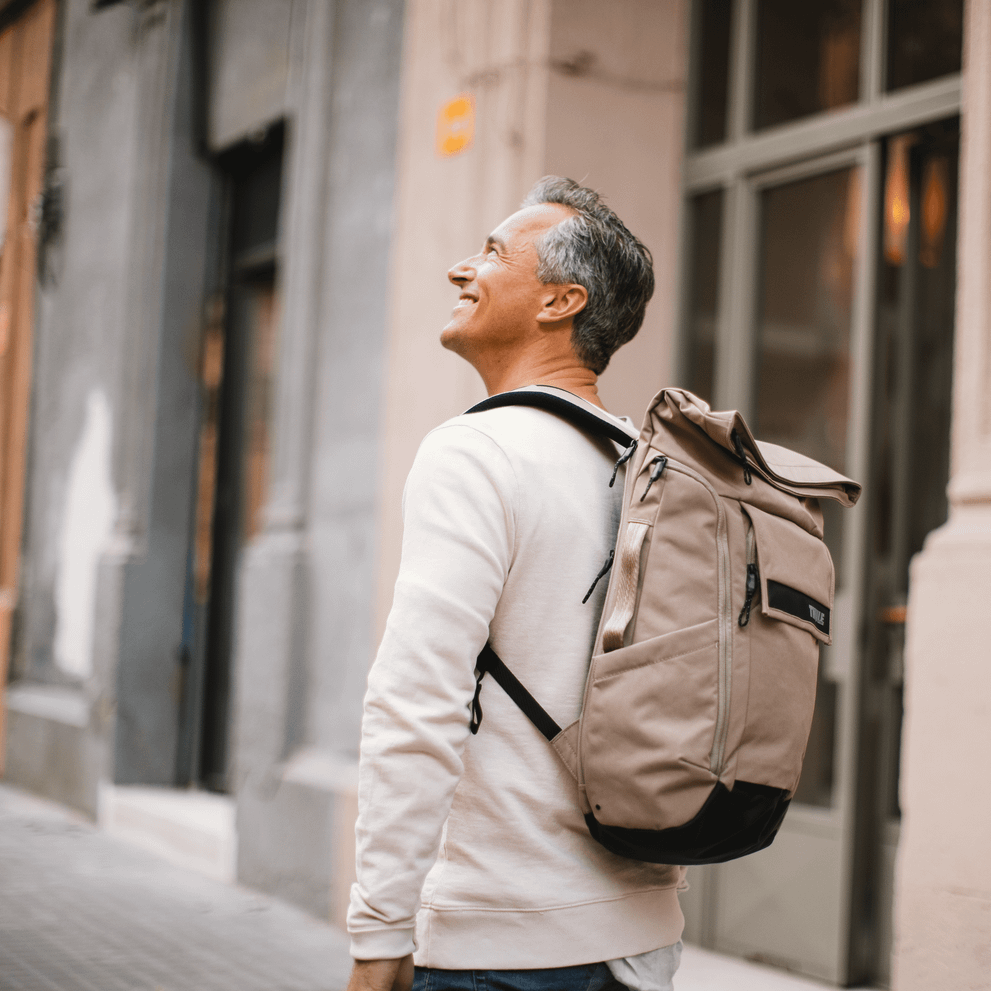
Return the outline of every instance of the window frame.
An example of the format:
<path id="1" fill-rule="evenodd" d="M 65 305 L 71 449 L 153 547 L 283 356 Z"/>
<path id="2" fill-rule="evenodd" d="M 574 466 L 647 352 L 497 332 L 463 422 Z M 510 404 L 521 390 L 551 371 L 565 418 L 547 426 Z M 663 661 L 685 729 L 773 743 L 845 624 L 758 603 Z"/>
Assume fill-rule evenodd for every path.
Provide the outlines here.
<path id="1" fill-rule="evenodd" d="M 859 102 L 758 131 L 751 129 L 758 0 L 735 0 L 731 16 L 727 130 L 724 142 L 698 149 L 689 144 L 697 129 L 701 3 L 693 3 L 690 23 L 688 91 L 685 115 L 675 356 L 676 381 L 687 380 L 691 357 L 692 197 L 721 188 L 723 195 L 713 366 L 712 402 L 716 408 L 734 408 L 752 418 L 761 249 L 760 197 L 764 189 L 854 164 L 861 168 L 861 203 L 850 332 L 851 367 L 846 465 L 851 478 L 870 478 L 873 375 L 881 203 L 883 192 L 883 142 L 888 136 L 961 114 L 961 73 L 885 93 L 887 0 L 863 0 Z M 843 536 L 844 578 L 834 605 L 838 635 L 823 659 L 827 678 L 838 685 L 833 803 L 829 809 L 794 803 L 785 826 L 794 834 L 836 843 L 839 898 L 837 928 L 836 979 L 861 969 L 852 927 L 859 911 L 854 895 L 859 819 L 874 813 L 858 807 L 858 748 L 863 704 L 863 646 L 859 640 L 867 581 L 867 506 L 850 509 Z M 752 952 L 755 948 L 733 942 L 717 918 L 717 893 L 733 869 L 713 868 L 697 874 L 697 904 L 708 906 L 703 916 L 695 916 L 694 938 L 731 952 Z M 887 843 L 896 842 L 897 824 L 883 823 Z"/>

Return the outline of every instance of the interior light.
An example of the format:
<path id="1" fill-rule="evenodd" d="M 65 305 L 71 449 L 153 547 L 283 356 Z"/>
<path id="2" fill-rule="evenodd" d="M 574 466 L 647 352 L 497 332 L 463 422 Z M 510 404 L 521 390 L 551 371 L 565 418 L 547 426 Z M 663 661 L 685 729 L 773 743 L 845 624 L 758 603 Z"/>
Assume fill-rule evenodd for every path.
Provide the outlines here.
<path id="1" fill-rule="evenodd" d="M 915 135 L 901 135 L 888 140 L 888 157 L 884 204 L 884 254 L 886 261 L 893 265 L 900 265 L 904 263 L 911 214 L 909 180 L 909 149 L 917 140 Z"/>
<path id="2" fill-rule="evenodd" d="M 924 168 L 920 217 L 921 223 L 921 234 L 920 261 L 925 267 L 934 268 L 938 266 L 945 233 L 947 214 L 947 199 L 948 159 L 944 156 L 934 156 L 927 161 Z"/>

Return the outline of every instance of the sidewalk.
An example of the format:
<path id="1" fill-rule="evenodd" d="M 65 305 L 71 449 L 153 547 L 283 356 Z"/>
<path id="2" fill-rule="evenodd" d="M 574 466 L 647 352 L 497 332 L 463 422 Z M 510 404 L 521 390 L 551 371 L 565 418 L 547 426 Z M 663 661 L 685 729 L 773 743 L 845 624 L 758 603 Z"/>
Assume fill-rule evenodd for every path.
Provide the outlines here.
<path id="1" fill-rule="evenodd" d="M 275 899 L 202 877 L 102 833 L 87 821 L 58 806 L 0 785 L 0 991 L 342 991 L 351 966 L 345 934 Z M 824 985 L 687 946 L 675 991 L 821 991 Z"/>
<path id="2" fill-rule="evenodd" d="M 345 987 L 350 966 L 346 935 L 277 900 L 202 877 L 110 837 L 64 809 L 0 785 L 0 990 L 5 991 L 338 991 Z"/>

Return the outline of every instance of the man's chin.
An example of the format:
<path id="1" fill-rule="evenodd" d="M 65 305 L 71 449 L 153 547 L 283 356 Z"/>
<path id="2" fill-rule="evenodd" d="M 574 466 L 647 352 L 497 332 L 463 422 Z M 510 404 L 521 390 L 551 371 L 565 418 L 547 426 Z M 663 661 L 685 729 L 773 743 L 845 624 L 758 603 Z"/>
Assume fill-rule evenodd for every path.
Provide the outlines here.
<path id="1" fill-rule="evenodd" d="M 444 348 L 464 357 L 464 345 L 463 336 L 458 328 L 449 324 L 441 330 L 439 341 Z"/>

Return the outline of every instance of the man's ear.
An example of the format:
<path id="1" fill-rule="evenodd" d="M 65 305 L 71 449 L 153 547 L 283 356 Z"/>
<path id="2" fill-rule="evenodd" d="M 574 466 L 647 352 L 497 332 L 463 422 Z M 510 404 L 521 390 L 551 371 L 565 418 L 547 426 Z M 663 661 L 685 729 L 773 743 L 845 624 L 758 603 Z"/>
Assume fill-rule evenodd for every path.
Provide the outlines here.
<path id="1" fill-rule="evenodd" d="M 548 292 L 544 295 L 541 308 L 536 318 L 539 323 L 547 324 L 556 323 L 573 318 L 586 307 L 588 300 L 588 293 L 584 286 L 576 284 L 547 285 Z"/>

